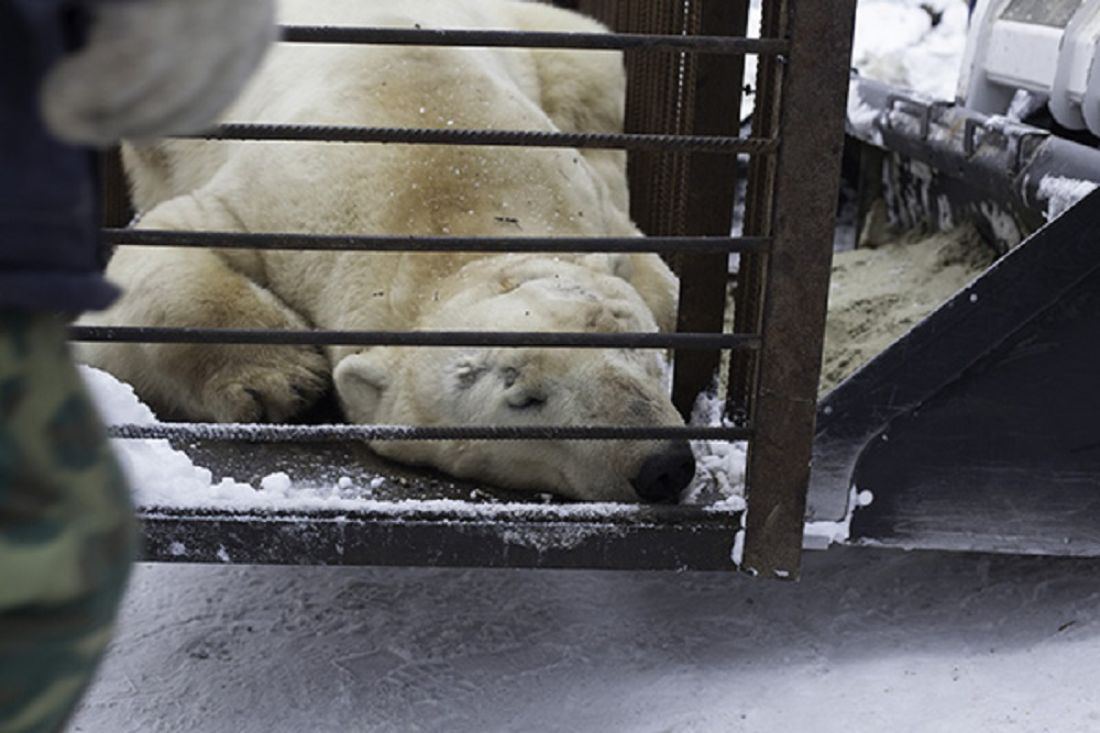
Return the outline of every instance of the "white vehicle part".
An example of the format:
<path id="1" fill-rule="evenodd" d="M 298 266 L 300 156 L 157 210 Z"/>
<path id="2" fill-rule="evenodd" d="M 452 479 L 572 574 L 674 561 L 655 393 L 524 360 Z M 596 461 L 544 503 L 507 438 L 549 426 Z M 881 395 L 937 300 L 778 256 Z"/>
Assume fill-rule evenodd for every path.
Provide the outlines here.
<path id="1" fill-rule="evenodd" d="M 1100 0 L 979 0 L 971 20 L 957 97 L 968 108 L 991 115 L 1004 115 L 1017 89 L 1047 95 L 1051 114 L 1058 123 L 1070 129 L 1085 130 L 1100 136 Z"/>
<path id="2" fill-rule="evenodd" d="M 1100 64 L 1098 45 L 1100 38 L 1100 3 L 1090 2 L 1080 8 L 1066 27 L 1058 72 L 1054 79 L 1050 107 L 1052 115 L 1061 124 L 1072 129 L 1083 129 L 1087 127 L 1094 134 L 1100 134 L 1100 76 L 1096 72 Z"/>

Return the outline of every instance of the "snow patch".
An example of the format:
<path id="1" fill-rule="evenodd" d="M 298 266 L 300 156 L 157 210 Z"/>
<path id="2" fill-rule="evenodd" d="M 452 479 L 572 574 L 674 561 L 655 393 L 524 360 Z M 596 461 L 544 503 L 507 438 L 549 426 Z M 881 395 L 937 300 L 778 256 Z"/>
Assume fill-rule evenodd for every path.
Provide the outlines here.
<path id="1" fill-rule="evenodd" d="M 166 439 L 114 439 L 112 445 L 133 490 L 135 503 L 148 507 L 228 507 L 269 509 L 356 508 L 359 497 L 370 493 L 347 484 L 330 487 L 311 487 L 295 486 L 289 475 L 281 471 L 262 478 L 259 491 L 250 484 L 226 478 L 216 483 L 210 470 L 195 465 L 186 454 L 173 448 Z M 131 386 L 100 370 L 82 365 L 79 369 L 103 420 L 109 424 L 127 424 L 151 425 L 158 422 L 153 411 L 139 400 Z"/>
<path id="2" fill-rule="evenodd" d="M 744 508 L 745 468 L 747 456 L 747 444 L 743 442 L 715 441 L 690 441 L 696 462 L 696 477 L 680 499 L 683 504 L 705 504 L 718 511 L 739 511 Z M 698 396 L 693 410 L 691 424 L 712 427 L 731 427 L 735 424 L 724 414 L 724 403 L 718 398 L 716 387 Z"/>
<path id="3" fill-rule="evenodd" d="M 865 76 L 926 94 L 937 100 L 954 100 L 967 29 L 968 15 L 965 3 L 953 0 L 860 0 L 857 10 L 851 65 Z M 753 0 L 749 9 L 748 32 L 749 37 L 759 37 L 762 17 L 760 0 Z M 744 85 L 751 90 L 755 87 L 757 65 L 755 55 L 745 57 Z M 741 112 L 742 120 L 753 111 L 754 95 L 751 91 L 743 96 Z M 940 22 L 932 24 L 937 15 Z"/>
<path id="4" fill-rule="evenodd" d="M 879 112 L 875 108 L 863 101 L 859 93 L 858 80 L 852 79 L 849 84 L 849 92 L 847 101 L 846 124 L 849 133 L 866 142 L 881 147 L 883 146 L 883 139 L 878 124 Z"/>
<path id="5" fill-rule="evenodd" d="M 434 512 L 456 516 L 485 517 L 531 513 L 533 504 L 509 502 L 468 502 L 457 500 L 420 500 L 386 501 L 373 499 L 371 494 L 385 483 L 382 476 L 372 477 L 366 487 L 357 486 L 351 478 L 343 475 L 333 485 L 317 486 L 304 485 L 282 470 L 261 478 L 259 488 L 227 477 L 215 483 L 210 470 L 195 465 L 188 456 L 161 439 L 113 439 L 112 444 L 134 491 L 136 504 L 146 507 L 202 507 L 223 509 L 290 510 L 340 509 L 401 517 Z M 692 445 L 698 468 L 693 484 L 685 492 L 683 504 L 706 504 L 708 512 L 735 513 L 743 509 L 746 444 L 721 441 L 695 441 Z M 105 423 L 151 425 L 158 422 L 153 412 L 139 400 L 131 387 L 100 370 L 81 365 L 81 373 Z M 614 516 L 629 516 L 639 511 L 641 505 L 608 503 L 533 505 L 538 518 L 555 517 L 601 520 Z M 699 399 L 695 424 L 729 427 L 732 423 L 721 416 L 722 402 L 712 396 Z M 571 535 L 560 542 L 579 542 L 583 537 Z"/>
<path id="6" fill-rule="evenodd" d="M 1047 200 L 1047 206 L 1044 215 L 1047 221 L 1051 221 L 1055 219 L 1097 188 L 1097 183 L 1091 181 L 1055 176 L 1044 176 L 1039 183 L 1039 197 Z"/>
<path id="7" fill-rule="evenodd" d="M 134 490 L 136 504 L 171 506 L 194 503 L 196 499 L 203 499 L 199 503 L 224 503 L 247 498 L 257 494 L 251 486 L 227 478 L 215 484 L 210 470 L 196 466 L 186 454 L 171 447 L 167 440 L 113 440 L 112 444 L 124 472 Z M 154 413 L 138 399 L 131 386 L 100 370 L 80 365 L 80 372 L 104 421 L 109 424 L 131 423 L 145 425 L 157 423 Z"/>
<path id="8" fill-rule="evenodd" d="M 858 6 L 851 64 L 865 76 L 920 92 L 939 100 L 954 100 L 968 22 L 966 3 L 944 1 L 935 3 L 917 1 L 899 2 L 895 0 L 863 0 Z M 937 15 L 940 22 L 932 24 Z"/>
<path id="9" fill-rule="evenodd" d="M 1016 122 L 1022 122 L 1033 114 L 1046 106 L 1049 98 L 1045 95 L 1021 89 L 1015 92 L 1005 116 Z"/>
<path id="10" fill-rule="evenodd" d="M 832 544 L 841 544 L 847 542 L 850 536 L 850 527 L 853 514 L 860 508 L 870 505 L 873 500 L 873 494 L 868 490 L 859 490 L 853 486 L 850 493 L 847 515 L 839 521 L 814 521 L 805 523 L 803 535 L 803 549 L 824 550 Z"/>
<path id="11" fill-rule="evenodd" d="M 291 480 L 288 474 L 284 472 L 276 472 L 266 476 L 260 481 L 260 489 L 266 492 L 285 493 L 291 488 Z M 338 481 L 338 488 L 340 484 Z"/>
<path id="12" fill-rule="evenodd" d="M 991 228 L 994 239 L 999 247 L 1007 250 L 1014 247 L 1023 240 L 1023 234 L 1013 216 L 998 205 L 990 201 L 980 201 L 979 208 L 982 216 Z"/>

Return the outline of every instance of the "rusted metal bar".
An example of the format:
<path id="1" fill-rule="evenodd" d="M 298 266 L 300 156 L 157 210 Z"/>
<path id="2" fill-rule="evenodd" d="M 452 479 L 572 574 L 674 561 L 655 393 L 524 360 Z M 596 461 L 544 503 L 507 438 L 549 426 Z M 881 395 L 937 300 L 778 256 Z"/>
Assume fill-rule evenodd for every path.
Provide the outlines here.
<path id="1" fill-rule="evenodd" d="M 280 41 L 291 43 L 315 43 L 473 47 L 551 48 L 586 50 L 676 51 L 711 54 L 748 55 L 774 55 L 788 52 L 788 44 L 785 40 L 703 35 L 684 36 L 641 33 L 578 33 L 523 31 L 385 28 L 307 26 L 282 26 Z"/>
<path id="2" fill-rule="evenodd" d="M 826 310 L 843 137 L 843 127 L 855 0 L 835 0 L 829 4 L 807 0 L 778 0 L 765 4 L 765 12 L 780 13 L 779 22 L 792 48 L 779 74 L 782 82 L 778 129 L 783 141 L 775 160 L 775 207 L 770 218 L 774 241 L 763 286 L 760 350 L 756 396 L 752 417 L 757 433 L 749 448 L 747 472 L 748 500 L 743 569 L 770 577 L 794 578 L 798 575 Z"/>
<path id="3" fill-rule="evenodd" d="M 103 230 L 103 239 L 110 244 L 164 247 L 193 247 L 224 249 L 356 251 L 465 252 L 667 252 L 700 253 L 761 252 L 768 248 L 771 239 L 764 237 L 683 236 L 679 237 L 517 237 L 326 235 L 287 233 L 259 233 L 129 229 L 113 228 Z"/>
<path id="4" fill-rule="evenodd" d="M 742 228 L 742 234 L 762 235 L 771 233 L 774 192 L 775 156 L 750 156 Z M 740 257 L 734 299 L 734 332 L 747 327 L 759 330 L 762 316 L 763 281 L 765 277 L 766 257 L 750 254 Z M 752 121 L 752 134 L 776 135 L 779 128 L 779 106 L 782 63 L 779 58 L 760 58 L 755 82 Z M 751 414 L 754 409 L 758 365 L 755 354 L 733 353 L 731 359 L 726 399 L 728 411 Z M 785 32 L 785 17 L 778 7 L 769 4 L 763 7 L 761 34 L 766 37 L 777 37 Z"/>
<path id="5" fill-rule="evenodd" d="M 431 144 L 462 146 L 532 147 L 541 148 L 581 148 L 677 151 L 681 152 L 744 153 L 762 154 L 774 152 L 778 145 L 778 140 L 697 135 L 594 133 L 576 133 L 440 128 L 406 128 L 232 123 L 221 125 L 207 132 L 174 136 L 178 138 L 224 141 L 266 141 L 289 142 Z"/>
<path id="6" fill-rule="evenodd" d="M 84 342 L 151 343 L 206 343 L 226 345 L 268 344 L 291 345 L 322 345 L 460 347 L 518 347 L 539 346 L 562 348 L 713 349 L 718 348 L 751 349 L 760 347 L 760 337 L 748 334 L 539 332 L 419 331 L 353 331 L 319 330 L 297 331 L 261 329 L 227 329 L 109 326 L 72 326 L 69 330 L 69 340 Z"/>
<path id="7" fill-rule="evenodd" d="M 740 126 L 741 89 L 744 69 L 743 58 L 730 56 L 684 56 L 683 96 L 684 126 L 693 135 L 737 136 Z M 682 230 L 676 232 L 691 235 L 728 235 L 731 230 L 737 175 L 735 157 L 694 152 L 683 159 Z M 721 333 L 725 322 L 728 257 L 720 253 L 685 253 L 679 256 L 678 269 L 681 283 L 677 331 Z M 718 351 L 676 352 L 674 360 L 673 401 L 684 416 L 689 416 L 699 393 L 707 389 L 717 376 L 721 355 Z M 687 5 L 690 24 L 695 33 L 742 35 L 747 31 L 748 0 L 730 0 L 718 3 L 705 0 L 696 0 Z"/>
<path id="8" fill-rule="evenodd" d="M 447 510 L 433 508 L 432 502 L 375 502 L 369 509 L 238 510 L 143 508 L 138 515 L 143 531 L 143 561 L 214 563 L 434 566 L 696 570 L 729 570 L 730 537 L 739 523 L 739 514 L 696 507 L 644 506 L 598 507 L 589 514 L 561 513 L 562 505 L 506 504 L 465 505 Z"/>
<path id="9" fill-rule="evenodd" d="M 109 437 L 124 439 L 163 439 L 187 441 L 203 440 L 261 442 L 323 443 L 353 440 L 364 441 L 407 441 L 476 440 L 510 441 L 529 440 L 584 440 L 603 441 L 626 440 L 747 440 L 754 434 L 750 426 L 728 427 L 676 426 L 453 426 L 375 425 L 292 425 L 193 423 L 159 423 L 150 425 L 123 424 L 108 426 Z"/>

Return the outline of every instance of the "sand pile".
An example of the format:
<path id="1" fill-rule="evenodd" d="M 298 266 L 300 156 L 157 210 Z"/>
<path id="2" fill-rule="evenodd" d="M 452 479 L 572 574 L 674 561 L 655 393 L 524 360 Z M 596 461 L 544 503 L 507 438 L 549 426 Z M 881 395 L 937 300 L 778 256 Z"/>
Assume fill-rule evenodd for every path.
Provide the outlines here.
<path id="1" fill-rule="evenodd" d="M 896 238 L 888 244 L 837 253 L 834 257 L 820 390 L 824 394 L 906 332 L 977 276 L 995 260 L 996 254 L 981 238 L 972 226 L 967 225 L 951 231 L 929 234 L 909 233 Z"/>

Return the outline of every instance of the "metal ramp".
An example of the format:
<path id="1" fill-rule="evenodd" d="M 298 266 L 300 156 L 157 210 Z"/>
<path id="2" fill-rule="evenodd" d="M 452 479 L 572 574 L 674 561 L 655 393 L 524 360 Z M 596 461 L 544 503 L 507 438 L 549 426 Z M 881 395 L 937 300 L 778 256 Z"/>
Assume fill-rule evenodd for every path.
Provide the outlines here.
<path id="1" fill-rule="evenodd" d="M 1100 556 L 1100 423 L 1095 419 L 1100 400 L 1100 197 L 1096 192 L 1024 242 L 968 288 L 829 395 L 820 405 L 812 493 L 832 476 L 848 471 L 856 488 L 873 492 L 874 502 L 853 514 L 851 542 L 905 548 L 1059 555 Z"/>

